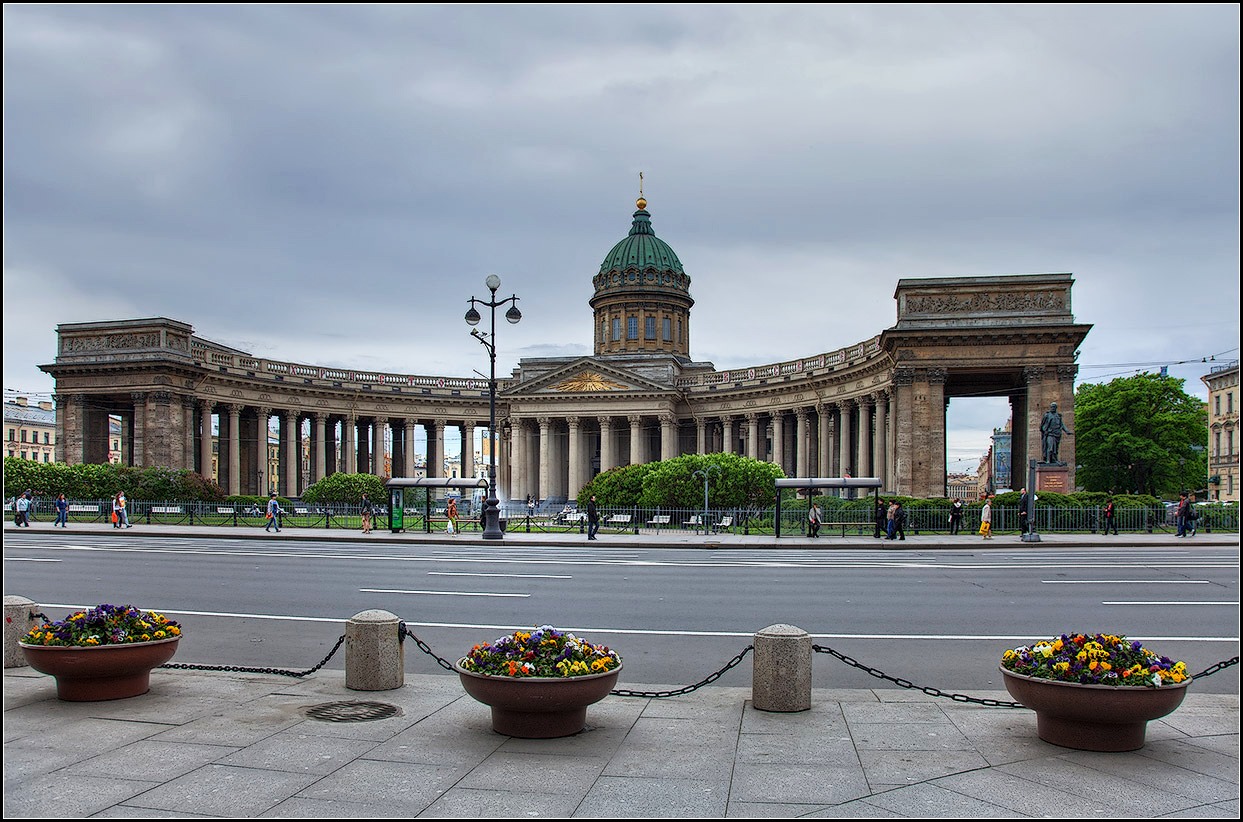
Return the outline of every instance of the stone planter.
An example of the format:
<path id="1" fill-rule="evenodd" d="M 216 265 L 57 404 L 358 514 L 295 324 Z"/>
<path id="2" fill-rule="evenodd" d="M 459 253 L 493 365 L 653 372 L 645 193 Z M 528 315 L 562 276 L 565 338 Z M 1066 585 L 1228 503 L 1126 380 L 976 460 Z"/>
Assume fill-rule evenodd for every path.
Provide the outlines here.
<path id="1" fill-rule="evenodd" d="M 1086 685 L 1030 677 L 1014 673 L 1002 667 L 1006 688 L 1016 701 L 1036 712 L 1038 737 L 1051 744 L 1080 750 L 1109 752 L 1136 751 L 1144 745 L 1147 722 L 1170 714 L 1182 703 L 1191 680 L 1157 687 Z"/>
<path id="2" fill-rule="evenodd" d="M 119 645 L 79 646 L 47 646 L 19 643 L 29 665 L 37 671 L 56 677 L 58 698 L 65 701 L 100 701 L 127 698 L 146 693 L 150 687 L 150 671 L 174 657 L 181 637 Z"/>
<path id="3" fill-rule="evenodd" d="M 551 738 L 568 736 L 582 731 L 585 726 L 587 707 L 603 699 L 613 690 L 622 666 L 604 673 L 572 677 L 521 677 L 487 676 L 463 669 L 460 659 L 454 666 L 468 695 L 491 708 L 493 729 L 498 733 L 518 738 Z"/>

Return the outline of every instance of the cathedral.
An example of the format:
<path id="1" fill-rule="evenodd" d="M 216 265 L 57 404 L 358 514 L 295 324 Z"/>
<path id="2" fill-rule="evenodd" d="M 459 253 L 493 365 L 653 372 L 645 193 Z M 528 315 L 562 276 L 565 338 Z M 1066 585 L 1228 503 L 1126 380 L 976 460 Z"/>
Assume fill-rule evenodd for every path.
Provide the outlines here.
<path id="1" fill-rule="evenodd" d="M 896 322 L 868 339 L 835 351 L 811 352 L 792 360 L 724 370 L 691 358 L 692 281 L 670 244 L 657 237 L 645 199 L 639 197 L 628 234 L 611 247 L 593 280 L 593 356 L 523 359 L 497 389 L 498 496 L 504 499 L 572 499 L 596 474 L 621 465 L 650 462 L 689 453 L 732 453 L 775 463 L 790 477 L 875 477 L 885 493 L 930 497 L 946 496 L 946 407 L 953 396 L 1007 396 L 1013 418 L 1011 488 L 1024 486 L 1027 461 L 1041 458 L 1040 420 L 1054 402 L 1073 431 L 1075 355 L 1091 326 L 1074 323 L 1070 273 L 899 279 L 894 290 Z M 190 469 L 212 476 L 213 433 L 219 434 L 218 481 L 227 494 L 300 494 L 304 485 L 337 471 L 385 473 L 385 453 L 391 448 L 391 476 L 414 477 L 416 429 L 427 439 L 427 475 L 443 472 L 446 429 L 457 429 L 459 441 L 471 445 L 490 419 L 488 381 L 457 376 L 377 373 L 261 359 L 195 335 L 192 326 L 177 319 L 151 318 L 59 324 L 56 360 L 41 367 L 55 379 L 57 460 L 72 464 L 108 462 L 109 416 L 122 418 L 124 463 Z M 273 415 L 280 435 L 275 476 L 269 476 L 268 437 Z M 1066 489 L 1074 489 L 1074 441 L 1062 445 Z"/>

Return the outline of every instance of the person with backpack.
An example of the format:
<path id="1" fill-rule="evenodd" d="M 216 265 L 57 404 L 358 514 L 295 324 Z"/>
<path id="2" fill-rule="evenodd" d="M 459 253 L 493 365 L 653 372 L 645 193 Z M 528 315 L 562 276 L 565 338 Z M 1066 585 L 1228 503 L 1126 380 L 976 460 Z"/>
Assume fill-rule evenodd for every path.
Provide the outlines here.
<path id="1" fill-rule="evenodd" d="M 30 502 L 30 498 L 24 493 L 15 498 L 15 518 L 14 516 L 15 527 L 29 527 L 29 522 L 28 515 Z"/>
<path id="2" fill-rule="evenodd" d="M 962 522 L 964 506 L 961 499 L 955 499 L 951 505 L 949 517 L 950 534 L 955 535 L 959 532 Z"/>
<path id="3" fill-rule="evenodd" d="M 365 491 L 361 496 L 361 507 L 362 533 L 367 534 L 372 533 L 372 520 L 374 511 L 374 507 Z"/>
<path id="4" fill-rule="evenodd" d="M 821 509 L 818 503 L 814 503 L 809 510 L 808 519 L 808 536 L 812 538 L 818 537 L 822 521 L 822 516 Z"/>

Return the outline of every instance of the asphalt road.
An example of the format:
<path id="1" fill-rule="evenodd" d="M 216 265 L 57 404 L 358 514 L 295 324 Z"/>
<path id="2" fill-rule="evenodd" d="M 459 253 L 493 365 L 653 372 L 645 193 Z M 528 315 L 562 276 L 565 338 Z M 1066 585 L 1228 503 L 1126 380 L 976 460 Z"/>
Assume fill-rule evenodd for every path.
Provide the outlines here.
<path id="1" fill-rule="evenodd" d="M 1012 548 L 885 551 L 862 547 L 828 552 L 781 546 L 739 546 L 723 552 L 609 543 L 557 545 L 384 544 L 347 539 L 327 543 L 291 537 L 270 541 L 224 537 L 178 537 L 159 534 L 118 541 L 108 534 L 4 532 L 5 593 L 29 597 L 52 619 L 62 618 L 71 607 L 128 602 L 167 613 L 186 628 L 175 662 L 305 671 L 325 659 L 354 613 L 376 608 L 393 612 L 441 658 L 451 659 L 516 627 L 553 624 L 618 649 L 626 663 L 620 687 L 685 686 L 706 679 L 746 648 L 756 631 L 775 623 L 793 624 L 811 633 L 814 642 L 894 678 L 951 693 L 1001 689 L 997 666 L 1002 650 L 1067 631 L 1124 633 L 1165 655 L 1185 660 L 1193 674 L 1239 653 L 1239 549 L 1184 543 L 1156 547 L 1016 545 Z M 813 664 L 814 687 L 900 687 L 823 653 Z M 1239 692 L 1238 665 L 1197 682 L 1200 692 Z M 445 673 L 433 658 L 410 643 L 405 664 L 411 673 Z M 749 659 L 716 680 L 723 685 L 749 685 Z M 328 668 L 344 668 L 343 650 L 326 662 Z"/>

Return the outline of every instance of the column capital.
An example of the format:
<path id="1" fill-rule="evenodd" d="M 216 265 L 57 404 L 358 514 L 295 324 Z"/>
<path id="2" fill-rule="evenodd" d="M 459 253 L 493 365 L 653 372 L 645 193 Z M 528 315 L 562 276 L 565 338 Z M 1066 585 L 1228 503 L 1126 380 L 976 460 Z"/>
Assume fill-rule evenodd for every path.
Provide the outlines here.
<path id="1" fill-rule="evenodd" d="M 661 424 L 665 426 L 677 425 L 678 418 L 673 413 L 666 413 L 660 415 L 659 419 Z"/>
<path id="2" fill-rule="evenodd" d="M 156 403 L 162 405 L 171 405 L 173 396 L 172 392 L 160 390 L 161 391 L 156 391 L 150 392 L 151 399 Z"/>
<path id="3" fill-rule="evenodd" d="M 239 416 L 245 407 L 243 404 L 235 403 L 226 404 L 226 407 L 230 415 L 234 417 Z"/>
<path id="4" fill-rule="evenodd" d="M 1022 375 L 1025 382 L 1029 383 L 1038 382 L 1044 379 L 1046 368 L 1043 366 L 1025 366 L 1022 371 Z"/>
<path id="5" fill-rule="evenodd" d="M 541 415 L 536 418 L 537 425 L 542 429 L 550 427 L 552 422 L 552 417 L 547 415 Z"/>
<path id="6" fill-rule="evenodd" d="M 895 386 L 910 386 L 914 384 L 915 372 L 914 368 L 907 366 L 894 367 L 892 381 Z"/>
<path id="7" fill-rule="evenodd" d="M 574 415 L 565 417 L 565 420 L 569 428 L 574 429 L 579 427 L 581 422 L 581 417 Z"/>
<path id="8" fill-rule="evenodd" d="M 1057 377 L 1059 382 L 1073 382 L 1078 372 L 1078 364 L 1069 364 L 1067 365 L 1057 365 Z"/>
<path id="9" fill-rule="evenodd" d="M 627 419 L 631 427 L 636 427 L 642 424 L 643 415 L 633 414 L 631 415 L 627 415 Z"/>
<path id="10" fill-rule="evenodd" d="M 749 424 L 757 422 L 760 416 L 759 412 L 753 411 L 748 412 L 744 412 L 743 416 Z"/>
<path id="11" fill-rule="evenodd" d="M 268 406 L 255 406 L 256 415 L 262 419 L 266 419 L 270 417 L 272 412 L 272 407 Z"/>
<path id="12" fill-rule="evenodd" d="M 948 377 L 948 369 L 943 367 L 931 367 L 926 370 L 926 378 L 929 383 L 934 384 L 946 384 Z"/>
<path id="13" fill-rule="evenodd" d="M 135 404 L 140 404 L 145 403 L 147 394 L 141 391 L 130 391 L 131 401 Z"/>

